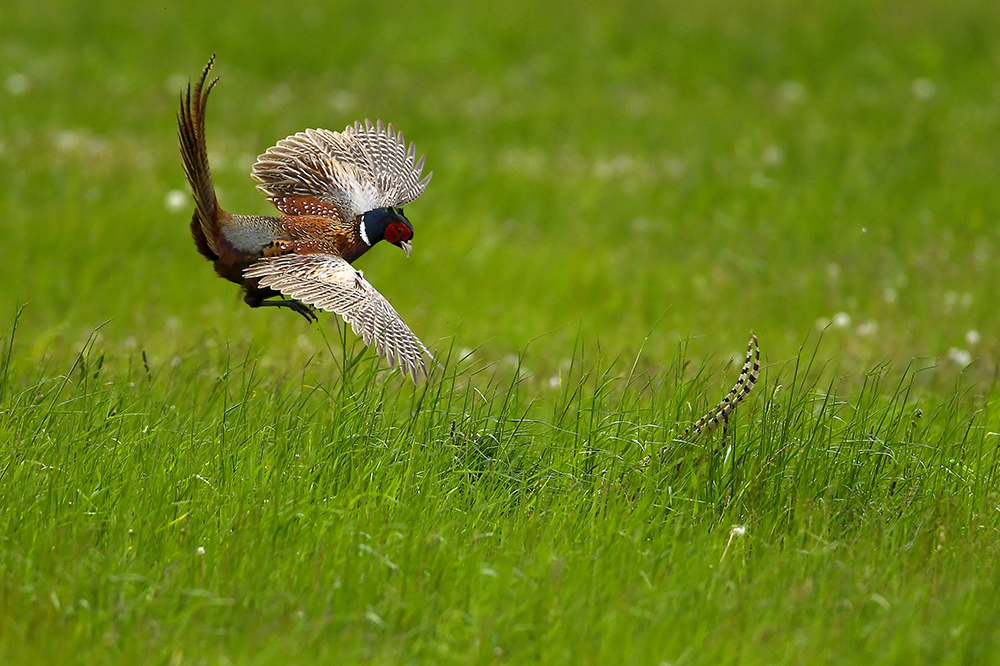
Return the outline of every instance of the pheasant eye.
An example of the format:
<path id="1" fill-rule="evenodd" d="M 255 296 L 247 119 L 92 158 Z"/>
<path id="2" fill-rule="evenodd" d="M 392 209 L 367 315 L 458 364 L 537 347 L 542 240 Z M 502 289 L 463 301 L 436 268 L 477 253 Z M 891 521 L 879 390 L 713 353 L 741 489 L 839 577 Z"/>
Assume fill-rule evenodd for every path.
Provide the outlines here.
<path id="1" fill-rule="evenodd" d="M 394 225 L 400 238 L 400 240 L 405 241 L 409 241 L 412 237 L 412 232 L 410 228 L 402 224 L 398 223 Z"/>

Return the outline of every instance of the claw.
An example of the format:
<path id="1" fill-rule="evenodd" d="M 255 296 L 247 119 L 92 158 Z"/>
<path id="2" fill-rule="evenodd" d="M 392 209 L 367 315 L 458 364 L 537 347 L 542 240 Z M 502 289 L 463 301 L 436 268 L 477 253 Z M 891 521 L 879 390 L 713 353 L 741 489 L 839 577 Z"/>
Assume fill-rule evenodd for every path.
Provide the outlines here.
<path id="1" fill-rule="evenodd" d="M 305 318 L 309 324 L 318 322 L 318 316 L 311 307 L 299 301 L 292 299 L 285 299 L 282 297 L 275 299 L 262 299 L 255 303 L 247 303 L 254 307 L 285 307 L 299 314 Z"/>

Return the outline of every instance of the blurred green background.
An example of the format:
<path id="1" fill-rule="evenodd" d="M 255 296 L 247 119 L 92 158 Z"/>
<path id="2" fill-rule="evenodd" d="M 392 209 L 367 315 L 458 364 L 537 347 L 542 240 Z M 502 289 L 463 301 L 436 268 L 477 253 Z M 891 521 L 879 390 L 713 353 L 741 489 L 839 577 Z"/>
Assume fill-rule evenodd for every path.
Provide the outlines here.
<path id="1" fill-rule="evenodd" d="M 26 304 L 0 383 L 0 653 L 14 662 L 312 663 L 360 660 L 450 663 L 638 663 L 871 661 L 977 663 L 998 651 L 995 380 L 1000 330 L 1000 3 L 993 1 L 532 2 L 236 3 L 4 2 L 0 10 L 0 319 L 9 333 L 17 307 Z M 196 252 L 187 230 L 192 207 L 175 140 L 178 93 L 215 52 L 220 79 L 207 113 L 209 153 L 221 203 L 233 213 L 272 213 L 248 174 L 258 153 L 307 126 L 337 129 L 364 117 L 395 123 L 426 157 L 435 179 L 406 213 L 416 226 L 413 257 L 380 246 L 356 263 L 423 341 L 436 351 L 474 349 L 474 362 L 417 388 L 360 364 L 342 378 L 336 370 L 340 344 L 332 316 L 311 327 L 293 313 L 250 309 Z M 727 389 L 752 327 L 766 359 L 760 387 L 740 409 L 725 456 L 719 439 L 678 440 L 687 422 Z M 639 371 L 618 382 L 642 348 Z M 516 367 L 535 381 L 508 384 Z"/>
<path id="2" fill-rule="evenodd" d="M 175 142 L 178 92 L 216 52 L 218 85 L 208 113 L 208 142 L 221 204 L 234 213 L 271 213 L 248 174 L 255 157 L 279 139 L 308 127 L 339 128 L 364 117 L 392 122 L 417 144 L 435 175 L 425 195 L 406 210 L 417 228 L 412 259 L 380 246 L 357 264 L 431 347 L 478 348 L 483 359 L 502 359 L 528 348 L 527 365 L 547 373 L 570 356 L 576 338 L 631 356 L 644 344 L 648 363 L 664 363 L 686 337 L 693 357 L 739 354 L 752 327 L 771 361 L 788 358 L 825 323 L 834 322 L 820 354 L 855 368 L 924 355 L 992 369 L 997 356 L 998 311 L 994 301 L 1000 262 L 1000 4 L 993 2 L 733 2 L 288 3 L 239 6 L 222 3 L 31 2 L 7 0 L 0 19 L 0 225 L 7 248 L 0 270 L 7 321 L 18 304 L 28 303 L 21 329 L 33 357 L 71 354 L 103 322 L 99 347 L 126 355 L 141 348 L 162 361 L 200 346 L 252 341 L 277 361 L 293 363 L 323 347 L 321 332 L 286 312 L 249 310 L 196 252 L 187 232 L 190 204 Z"/>

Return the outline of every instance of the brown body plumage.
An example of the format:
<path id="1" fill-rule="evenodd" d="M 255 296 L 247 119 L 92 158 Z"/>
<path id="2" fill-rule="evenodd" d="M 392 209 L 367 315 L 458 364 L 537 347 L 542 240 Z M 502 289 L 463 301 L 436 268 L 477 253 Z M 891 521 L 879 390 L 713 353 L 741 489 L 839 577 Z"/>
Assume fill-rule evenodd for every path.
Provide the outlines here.
<path id="1" fill-rule="evenodd" d="M 196 85 L 182 94 L 178 119 L 181 154 L 196 205 L 190 228 L 198 251 L 212 262 L 217 273 L 245 289 L 244 301 L 252 307 L 274 306 L 291 308 L 311 321 L 317 319 L 310 306 L 340 314 L 378 353 L 416 380 L 418 371 L 427 375 L 425 356 L 431 356 L 388 303 L 350 264 L 383 239 L 409 252 L 414 229 L 402 213 L 402 206 L 419 197 L 431 177 L 421 178 L 423 159 L 415 160 L 414 149 L 390 126 L 355 123 L 343 132 L 308 130 L 286 138 L 260 156 L 252 171 L 259 188 L 282 213 L 281 217 L 235 215 L 222 210 L 216 197 L 208 161 L 205 126 L 207 100 L 218 79 L 206 82 L 214 60 L 213 56 Z"/>

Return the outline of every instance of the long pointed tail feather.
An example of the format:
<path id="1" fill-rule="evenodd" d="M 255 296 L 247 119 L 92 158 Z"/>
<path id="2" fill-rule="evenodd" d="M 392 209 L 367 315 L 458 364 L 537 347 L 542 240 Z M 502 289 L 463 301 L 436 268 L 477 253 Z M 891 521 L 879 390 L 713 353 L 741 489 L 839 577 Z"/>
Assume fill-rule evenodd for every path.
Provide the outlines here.
<path id="1" fill-rule="evenodd" d="M 192 221 L 192 232 L 199 250 L 210 259 L 218 255 L 214 241 L 219 237 L 219 208 L 210 172 L 205 134 L 205 124 L 207 99 L 218 78 L 205 84 L 215 59 L 214 53 L 193 90 L 190 84 L 181 94 L 178 118 L 180 148 L 185 172 L 194 196 L 196 207 Z"/>
<path id="2" fill-rule="evenodd" d="M 756 384 L 760 369 L 760 354 L 756 336 L 751 330 L 746 358 L 737 382 L 721 402 L 697 421 L 694 426 L 685 430 L 685 436 L 690 436 L 695 439 L 714 430 L 721 422 L 723 426 L 723 439 L 728 427 L 729 419 L 736 406 L 744 400 Z"/>

